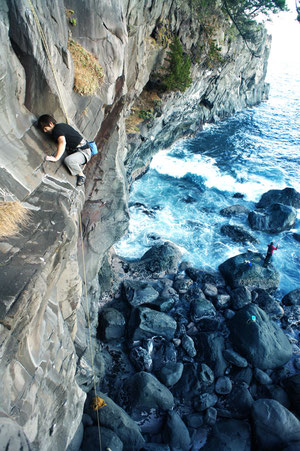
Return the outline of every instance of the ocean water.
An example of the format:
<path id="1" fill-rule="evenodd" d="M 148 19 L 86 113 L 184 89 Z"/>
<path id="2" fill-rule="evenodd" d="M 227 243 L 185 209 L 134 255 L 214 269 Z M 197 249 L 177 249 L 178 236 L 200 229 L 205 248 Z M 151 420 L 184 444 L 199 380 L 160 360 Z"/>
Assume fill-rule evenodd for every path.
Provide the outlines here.
<path id="1" fill-rule="evenodd" d="M 246 216 L 225 218 L 219 213 L 222 208 L 238 203 L 244 205 L 251 210 L 264 192 L 270 189 L 282 189 L 288 186 L 300 191 L 300 67 L 298 49 L 300 26 L 295 20 L 295 12 L 281 14 L 271 25 L 273 40 L 267 79 L 271 85 L 269 100 L 256 107 L 239 112 L 229 119 L 213 125 L 207 125 L 204 130 L 192 139 L 179 141 L 169 149 L 162 149 L 152 160 L 149 171 L 139 180 L 133 184 L 130 196 L 130 220 L 129 231 L 115 247 L 118 254 L 128 259 L 140 258 L 153 244 L 166 240 L 174 242 L 182 249 L 183 259 L 200 268 L 215 269 L 226 259 L 250 249 L 265 253 L 268 243 L 272 241 L 280 247 L 273 255 L 273 262 L 282 274 L 278 296 L 300 286 L 299 276 L 300 270 L 300 244 L 293 237 L 293 232 L 300 232 L 299 215 L 294 229 L 274 235 L 262 232 L 251 231 Z M 235 242 L 220 233 L 221 226 L 226 223 L 241 225 L 259 239 L 259 245 L 243 245 Z M 242 199 L 232 198 L 236 192 L 245 195 Z"/>

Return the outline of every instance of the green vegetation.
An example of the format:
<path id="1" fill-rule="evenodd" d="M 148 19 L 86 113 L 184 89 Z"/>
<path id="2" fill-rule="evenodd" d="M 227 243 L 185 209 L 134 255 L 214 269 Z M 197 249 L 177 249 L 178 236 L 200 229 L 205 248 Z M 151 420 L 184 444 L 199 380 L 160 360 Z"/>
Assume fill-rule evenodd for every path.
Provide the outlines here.
<path id="1" fill-rule="evenodd" d="M 184 92 L 190 85 L 192 81 L 190 76 L 190 72 L 191 62 L 189 55 L 184 55 L 183 52 L 182 46 L 178 37 L 174 37 L 172 42 L 169 47 L 168 57 L 166 59 L 168 63 L 168 67 L 166 70 L 166 75 L 163 81 L 164 85 L 168 91 L 178 91 Z"/>
<path id="2" fill-rule="evenodd" d="M 72 26 L 76 26 L 77 24 L 77 20 L 74 16 L 75 13 L 74 10 L 66 8 L 66 16 L 69 22 Z"/>

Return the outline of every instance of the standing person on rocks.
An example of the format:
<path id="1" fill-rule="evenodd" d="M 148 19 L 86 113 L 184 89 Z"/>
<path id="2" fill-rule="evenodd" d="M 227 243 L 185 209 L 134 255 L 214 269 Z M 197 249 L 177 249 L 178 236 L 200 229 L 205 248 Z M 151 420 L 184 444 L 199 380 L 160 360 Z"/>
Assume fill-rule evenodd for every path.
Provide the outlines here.
<path id="1" fill-rule="evenodd" d="M 268 246 L 267 254 L 266 255 L 263 265 L 265 267 L 267 267 L 270 261 L 273 254 L 274 250 L 278 250 L 278 243 L 276 248 L 273 242 L 271 242 Z"/>
<path id="2" fill-rule="evenodd" d="M 39 116 L 38 123 L 39 128 L 45 133 L 49 133 L 57 144 L 57 151 L 55 156 L 46 156 L 47 161 L 55 162 L 59 160 L 67 148 L 68 155 L 64 160 L 65 163 L 72 175 L 77 175 L 77 186 L 80 186 L 84 184 L 86 178 L 83 173 L 83 167 L 91 158 L 91 150 L 88 141 L 81 136 L 74 128 L 67 124 L 63 123 L 57 123 L 53 117 L 47 114 Z"/>

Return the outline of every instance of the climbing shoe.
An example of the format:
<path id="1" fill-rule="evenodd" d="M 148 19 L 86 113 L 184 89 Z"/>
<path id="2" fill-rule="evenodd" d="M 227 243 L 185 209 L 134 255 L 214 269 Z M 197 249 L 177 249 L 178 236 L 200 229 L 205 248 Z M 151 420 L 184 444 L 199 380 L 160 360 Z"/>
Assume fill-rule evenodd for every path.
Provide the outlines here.
<path id="1" fill-rule="evenodd" d="M 85 183 L 86 177 L 84 176 L 78 176 L 77 181 L 77 186 L 81 186 Z"/>

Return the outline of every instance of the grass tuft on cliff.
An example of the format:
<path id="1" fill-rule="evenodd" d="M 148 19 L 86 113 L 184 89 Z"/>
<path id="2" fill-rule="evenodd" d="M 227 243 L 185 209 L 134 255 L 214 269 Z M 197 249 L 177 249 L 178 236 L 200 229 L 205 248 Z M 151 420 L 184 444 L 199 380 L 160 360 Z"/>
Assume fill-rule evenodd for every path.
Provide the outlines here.
<path id="1" fill-rule="evenodd" d="M 29 218 L 29 211 L 18 201 L 0 202 L 0 238 L 10 237 L 19 233 L 21 227 L 23 227 L 27 225 Z"/>
<path id="2" fill-rule="evenodd" d="M 68 44 L 68 48 L 72 56 L 74 65 L 74 91 L 78 93 L 83 96 L 91 95 L 95 94 L 100 85 L 104 78 L 104 74 L 103 69 L 95 57 L 77 42 L 70 38 Z"/>

